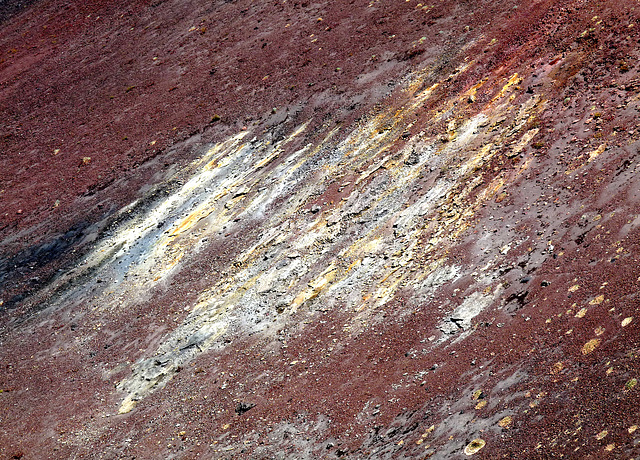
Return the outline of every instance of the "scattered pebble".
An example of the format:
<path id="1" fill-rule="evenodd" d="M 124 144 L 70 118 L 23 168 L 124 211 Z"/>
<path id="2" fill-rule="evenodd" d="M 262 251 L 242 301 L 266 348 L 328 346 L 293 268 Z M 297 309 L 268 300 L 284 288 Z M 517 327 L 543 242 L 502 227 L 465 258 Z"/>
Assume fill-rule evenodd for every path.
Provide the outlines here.
<path id="1" fill-rule="evenodd" d="M 564 365 L 562 362 L 558 362 L 553 365 L 551 370 L 551 374 L 557 374 L 563 370 L 564 369 Z"/>
<path id="2" fill-rule="evenodd" d="M 483 448 L 485 447 L 486 443 L 483 439 L 477 438 L 472 441 L 465 447 L 464 452 L 467 456 L 469 456 L 473 455 L 478 452 Z"/>
<path id="3" fill-rule="evenodd" d="M 507 417 L 502 418 L 498 423 L 499 426 L 506 429 L 507 428 L 509 428 L 512 423 L 512 417 L 510 416 L 505 416 Z"/>
<path id="4" fill-rule="evenodd" d="M 487 401 L 485 400 L 483 400 L 479 402 L 475 407 L 476 410 L 479 410 L 483 408 L 487 405 Z"/>
<path id="5" fill-rule="evenodd" d="M 599 339 L 593 339 L 589 341 L 582 347 L 582 354 L 586 355 L 594 351 L 600 344 L 601 340 Z"/>
<path id="6" fill-rule="evenodd" d="M 589 302 L 590 305 L 597 305 L 601 304 L 604 300 L 604 295 L 600 295 L 598 296 Z"/>

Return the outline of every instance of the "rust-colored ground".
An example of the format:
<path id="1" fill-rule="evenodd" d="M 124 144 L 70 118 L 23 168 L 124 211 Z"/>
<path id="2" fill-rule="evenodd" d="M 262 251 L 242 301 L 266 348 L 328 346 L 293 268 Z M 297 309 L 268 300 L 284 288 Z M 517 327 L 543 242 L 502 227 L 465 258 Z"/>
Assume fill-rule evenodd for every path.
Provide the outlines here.
<path id="1" fill-rule="evenodd" d="M 0 3 L 0 458 L 467 458 L 640 458 L 639 339 L 640 232 L 638 7 L 634 1 L 315 1 L 199 1 L 69 2 L 42 0 Z"/>

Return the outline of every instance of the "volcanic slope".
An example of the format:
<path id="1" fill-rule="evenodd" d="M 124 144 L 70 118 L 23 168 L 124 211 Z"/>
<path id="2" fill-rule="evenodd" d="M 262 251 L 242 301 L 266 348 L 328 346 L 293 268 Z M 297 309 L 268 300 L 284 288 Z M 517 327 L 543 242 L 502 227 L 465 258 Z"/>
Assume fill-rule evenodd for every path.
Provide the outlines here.
<path id="1" fill-rule="evenodd" d="M 0 190 L 0 455 L 4 458 L 374 458 L 640 458 L 639 346 L 640 227 L 638 17 L 636 2 L 475 1 L 231 2 L 176 1 L 72 2 L 42 1 L 3 2 L 0 20 L 1 181 Z"/>

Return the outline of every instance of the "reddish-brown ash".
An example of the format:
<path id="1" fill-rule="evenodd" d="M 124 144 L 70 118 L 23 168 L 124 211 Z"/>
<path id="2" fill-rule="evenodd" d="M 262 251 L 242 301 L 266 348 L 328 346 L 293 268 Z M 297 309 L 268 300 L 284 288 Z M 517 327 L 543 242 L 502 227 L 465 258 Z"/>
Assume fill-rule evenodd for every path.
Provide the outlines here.
<path id="1" fill-rule="evenodd" d="M 422 458 L 455 458 L 476 437 L 487 441 L 478 458 L 634 458 L 640 454 L 638 433 L 629 428 L 640 424 L 637 379 L 640 354 L 638 300 L 640 246 L 637 113 L 637 16 L 633 2 L 553 1 L 436 2 L 426 13 L 415 1 L 329 2 L 201 2 L 197 1 L 79 2 L 40 0 L 0 22 L 0 210 L 0 298 L 0 403 L 0 457 L 7 458 Z M 184 310 L 256 236 L 255 222 L 205 250 L 149 300 L 95 319 L 92 304 L 69 302 L 55 311 L 29 302 L 56 272 L 69 266 L 108 228 L 116 211 L 189 164 L 207 144 L 246 128 L 257 136 L 282 137 L 307 119 L 314 123 L 296 146 L 317 142 L 331 126 L 352 126 L 376 108 L 403 104 L 406 95 L 394 89 L 407 74 L 428 65 L 435 69 L 433 84 L 442 81 L 409 132 L 422 131 L 435 138 L 448 130 L 445 122 L 428 123 L 454 96 L 487 78 L 472 102 L 455 113 L 470 118 L 497 95 L 512 73 L 523 75 L 513 105 L 540 93 L 548 107 L 526 126 L 541 130 L 520 155 L 509 159 L 507 146 L 478 172 L 486 185 L 499 176 L 515 180 L 473 215 L 465 232 L 445 256 L 455 265 L 481 268 L 500 254 L 493 241 L 524 241 L 508 252 L 492 287 L 503 285 L 497 304 L 474 318 L 474 332 L 462 341 L 424 352 L 443 315 L 438 309 L 478 291 L 477 280 L 470 274 L 440 288 L 435 299 L 406 312 L 411 293 L 397 295 L 380 313 L 385 321 L 359 335 L 342 330 L 350 314 L 338 308 L 315 312 L 311 323 L 251 336 L 224 334 L 224 346 L 203 354 L 179 371 L 168 385 L 139 402 L 134 412 L 116 415 L 123 396 L 113 387 L 130 373 L 130 364 L 147 355 L 187 314 Z M 565 174 L 578 165 L 606 140 L 608 152 L 588 167 Z M 307 208 L 342 199 L 335 184 Z M 461 78 L 448 78 L 466 59 L 475 63 Z M 539 81 L 538 76 L 559 57 L 563 63 Z M 256 405 L 239 415 L 238 404 Z M 583 347 L 591 340 L 599 341 L 593 350 Z M 517 168 L 531 160 L 523 175 Z M 497 425 L 511 415 L 512 424 Z"/>

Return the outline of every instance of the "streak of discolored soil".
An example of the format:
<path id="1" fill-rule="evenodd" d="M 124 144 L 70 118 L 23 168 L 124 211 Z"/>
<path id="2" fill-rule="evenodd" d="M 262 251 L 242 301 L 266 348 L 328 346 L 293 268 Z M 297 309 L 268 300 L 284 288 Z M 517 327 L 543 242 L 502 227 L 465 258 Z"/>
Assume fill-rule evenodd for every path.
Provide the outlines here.
<path id="1" fill-rule="evenodd" d="M 2 268 L 2 284 L 19 300 L 52 276 L 51 268 L 42 276 L 30 277 L 30 267 L 45 264 L 56 269 L 69 261 L 69 247 L 89 241 L 110 224 L 109 217 L 124 205 L 143 196 L 152 184 L 165 180 L 200 153 L 203 145 L 243 128 L 278 139 L 295 126 L 311 118 L 318 127 L 350 123 L 362 116 L 392 90 L 397 80 L 419 60 L 436 60 L 444 73 L 454 68 L 450 60 L 459 45 L 451 15 L 472 13 L 470 5 L 441 5 L 435 17 L 412 5 L 351 3 L 348 9 L 327 3 L 291 2 L 263 4 L 252 2 L 71 2 L 41 1 L 4 23 L 0 67 L 2 83 L 2 158 L 0 198 L 3 204 L 0 224 L 6 261 Z M 477 12 L 481 22 L 490 14 L 501 17 L 498 7 Z M 415 44 L 428 30 L 429 46 Z M 470 39 L 482 33 L 479 29 L 464 34 Z"/>
<path id="2" fill-rule="evenodd" d="M 0 308 L 0 455 L 6 458 L 464 458 L 476 438 L 479 458 L 639 458 L 638 303 L 640 232 L 638 28 L 636 6 L 632 1 L 362 2 L 60 2 L 42 0 L 12 11 L 1 26 L 0 89 L 2 125 Z"/>

